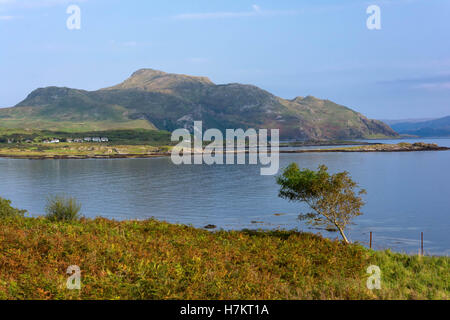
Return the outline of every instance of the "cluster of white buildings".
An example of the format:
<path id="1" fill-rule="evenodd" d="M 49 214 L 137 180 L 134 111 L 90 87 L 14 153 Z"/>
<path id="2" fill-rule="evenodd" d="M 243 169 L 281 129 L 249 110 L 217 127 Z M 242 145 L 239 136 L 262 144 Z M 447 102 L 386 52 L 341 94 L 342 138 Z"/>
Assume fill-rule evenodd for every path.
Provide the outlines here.
<path id="1" fill-rule="evenodd" d="M 60 140 L 58 139 L 52 139 L 50 140 L 44 140 L 43 143 L 52 143 L 52 144 L 56 143 L 60 143 Z"/>
<path id="2" fill-rule="evenodd" d="M 86 142 L 107 142 L 110 140 L 106 137 L 84 137 L 83 139 L 79 138 L 80 139 L 67 139 L 67 142 L 73 142 L 77 143 Z"/>
<path id="3" fill-rule="evenodd" d="M 82 138 L 74 138 L 76 139 L 68 138 L 67 141 L 69 143 L 75 143 L 92 142 L 96 142 L 100 143 L 105 142 L 109 142 L 109 139 L 106 137 L 86 137 Z M 49 140 L 44 140 L 43 143 L 59 143 L 61 142 L 60 139 L 53 139 Z"/>

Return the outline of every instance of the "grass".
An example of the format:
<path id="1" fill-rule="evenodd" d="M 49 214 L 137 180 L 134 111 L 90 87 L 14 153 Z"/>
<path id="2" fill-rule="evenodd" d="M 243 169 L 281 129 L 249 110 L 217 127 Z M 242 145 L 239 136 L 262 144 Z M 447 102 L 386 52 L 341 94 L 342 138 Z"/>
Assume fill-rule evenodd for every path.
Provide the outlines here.
<path id="1" fill-rule="evenodd" d="M 143 145 L 111 145 L 104 143 L 69 143 L 47 144 L 38 143 L 36 144 L 0 144 L 0 155 L 12 157 L 48 158 L 55 157 L 104 157 L 126 155 L 145 155 L 158 154 L 168 152 L 170 146 L 158 146 L 160 147 Z"/>
<path id="2" fill-rule="evenodd" d="M 169 132 L 163 131 L 140 129 L 105 130 L 101 131 L 72 132 L 69 127 L 62 131 L 15 129 L 0 128 L 0 143 L 7 143 L 8 140 L 17 144 L 23 144 L 28 141 L 38 144 L 45 140 L 50 140 L 56 138 L 62 141 L 69 139 L 72 139 L 88 137 L 108 137 L 109 141 L 108 145 L 149 145 L 158 146 L 171 144 L 170 138 L 171 134 Z"/>
<path id="3" fill-rule="evenodd" d="M 92 158 L 99 157 L 104 158 L 113 157 L 146 157 L 166 155 L 172 150 L 173 143 L 166 141 L 165 136 L 149 138 L 147 139 L 153 139 L 147 144 L 142 141 L 137 141 L 127 140 L 132 138 L 125 135 L 122 139 L 107 143 L 71 143 L 63 142 L 55 144 L 47 144 L 38 142 L 26 143 L 0 143 L 0 157 L 27 158 L 37 159 L 66 158 Z M 285 151 L 281 148 L 280 152 L 296 153 L 317 152 L 375 152 L 390 151 L 394 152 L 407 151 L 432 150 L 446 150 L 449 148 L 439 147 L 433 144 L 424 144 L 418 143 L 414 144 L 404 143 L 399 144 L 387 144 L 367 145 L 341 148 L 343 147 L 324 149 L 311 149 L 292 151 Z M 122 141 L 129 144 L 121 144 Z"/>
<path id="4" fill-rule="evenodd" d="M 212 232 L 153 220 L 120 222 L 99 218 L 93 220 L 84 218 L 71 222 L 52 222 L 45 218 L 5 217 L 0 222 L 0 299 L 450 299 L 449 257 L 421 257 L 404 255 L 385 251 L 371 251 L 357 244 L 347 245 L 311 234 L 286 231 L 261 232 L 249 231 Z M 382 271 L 382 290 L 366 289 L 367 269 L 369 265 L 378 265 Z M 66 269 L 73 264 L 81 267 L 82 283 L 81 290 L 67 290 L 66 285 L 67 278 Z"/>
<path id="5" fill-rule="evenodd" d="M 74 198 L 56 195 L 58 196 L 52 196 L 47 199 L 47 204 L 45 209 L 46 213 L 46 218 L 51 221 L 75 221 L 81 218 L 80 214 L 81 206 Z"/>
<path id="6" fill-rule="evenodd" d="M 1 218 L 14 217 L 24 217 L 27 212 L 26 210 L 20 210 L 12 207 L 11 205 L 11 201 L 0 197 L 0 220 Z"/>
<path id="7" fill-rule="evenodd" d="M 67 157 L 105 157 L 125 155 L 138 155 L 146 156 L 154 154 L 167 153 L 173 144 L 170 140 L 170 132 L 143 129 L 78 132 L 40 130 L 14 129 L 0 128 L 0 155 L 9 157 L 40 158 Z M 67 141 L 67 139 L 82 139 L 85 137 L 107 137 L 110 141 L 106 143 L 71 143 L 63 142 L 55 144 L 48 144 L 42 142 L 56 138 L 62 141 Z"/>
<path id="8" fill-rule="evenodd" d="M 81 121 L 77 122 L 63 121 L 41 120 L 15 119 L 0 119 L 0 126 L 6 128 L 14 129 L 19 128 L 39 128 L 44 130 L 75 132 L 103 131 L 112 129 L 116 130 L 123 129 L 142 129 L 155 130 L 155 127 L 144 120 L 114 121 L 109 120 L 97 121 Z"/>

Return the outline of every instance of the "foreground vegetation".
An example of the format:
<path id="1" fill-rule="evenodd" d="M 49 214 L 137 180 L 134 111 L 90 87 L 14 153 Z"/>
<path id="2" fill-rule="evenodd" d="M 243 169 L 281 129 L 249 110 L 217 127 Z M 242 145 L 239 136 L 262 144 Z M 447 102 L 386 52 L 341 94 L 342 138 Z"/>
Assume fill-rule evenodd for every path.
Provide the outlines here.
<path id="1" fill-rule="evenodd" d="M 31 218 L 11 214 L 0 217 L 0 299 L 446 299 L 450 299 L 449 257 L 422 257 L 399 254 L 387 251 L 379 252 L 369 250 L 357 244 L 345 245 L 338 241 L 332 241 L 313 234 L 283 231 L 261 232 L 249 231 L 213 232 L 153 220 L 120 222 L 99 218 L 94 220 L 82 219 L 69 222 L 51 221 L 45 217 Z M 366 270 L 369 265 L 377 265 L 382 269 L 381 290 L 370 290 L 366 288 L 367 277 Z M 72 265 L 78 265 L 81 269 L 82 290 L 70 290 L 66 288 L 67 275 L 65 270 Z"/>

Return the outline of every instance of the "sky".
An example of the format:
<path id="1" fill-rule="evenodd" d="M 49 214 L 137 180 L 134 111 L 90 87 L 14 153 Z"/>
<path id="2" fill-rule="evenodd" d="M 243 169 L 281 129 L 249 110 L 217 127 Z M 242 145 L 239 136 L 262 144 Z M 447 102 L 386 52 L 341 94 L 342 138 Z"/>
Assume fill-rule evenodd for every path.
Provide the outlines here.
<path id="1" fill-rule="evenodd" d="M 208 77 L 217 84 L 236 83 L 254 84 L 282 98 L 311 95 L 347 106 L 371 118 L 385 119 L 435 118 L 450 115 L 450 0 L 316 0 L 312 1 L 292 0 L 273 1 L 259 0 L 160 0 L 0 0 L 0 107 L 15 106 L 37 87 L 62 86 L 81 89 L 94 90 L 120 83 L 139 68 L 150 68 L 172 73 L 178 73 Z M 81 11 L 81 29 L 67 29 L 68 5 L 77 5 Z M 380 7 L 381 29 L 369 31 L 366 22 L 370 15 L 366 11 L 372 4 Z"/>

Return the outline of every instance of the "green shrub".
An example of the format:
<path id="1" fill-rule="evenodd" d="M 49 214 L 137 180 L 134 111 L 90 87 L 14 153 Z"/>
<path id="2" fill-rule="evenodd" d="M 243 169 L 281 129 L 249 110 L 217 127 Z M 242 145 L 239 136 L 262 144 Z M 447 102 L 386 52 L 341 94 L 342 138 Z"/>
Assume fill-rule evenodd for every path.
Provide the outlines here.
<path id="1" fill-rule="evenodd" d="M 28 212 L 25 210 L 20 210 L 12 207 L 11 205 L 11 201 L 0 197 L 0 218 L 15 217 L 22 217 Z"/>
<path id="2" fill-rule="evenodd" d="M 46 218 L 52 221 L 73 221 L 78 220 L 81 216 L 80 214 L 81 206 L 76 200 L 75 198 L 62 196 L 54 196 L 47 199 L 47 204 L 45 209 L 46 213 Z"/>

